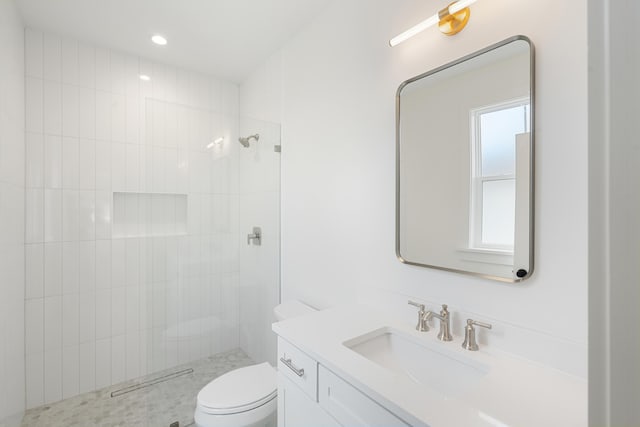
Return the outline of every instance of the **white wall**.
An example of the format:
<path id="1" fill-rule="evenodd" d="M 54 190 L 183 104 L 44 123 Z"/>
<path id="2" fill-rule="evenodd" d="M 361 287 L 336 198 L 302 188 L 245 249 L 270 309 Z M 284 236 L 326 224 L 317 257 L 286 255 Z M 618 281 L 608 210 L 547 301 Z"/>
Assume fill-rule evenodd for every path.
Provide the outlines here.
<path id="1" fill-rule="evenodd" d="M 24 362 L 24 178 L 24 39 L 22 23 L 12 0 L 0 0 L 0 427 L 20 426 L 24 405 L 25 395 Z"/>
<path id="2" fill-rule="evenodd" d="M 589 382 L 590 386 L 589 405 L 590 426 L 640 426 L 640 365 L 640 312 L 637 305 L 640 300 L 640 271 L 638 267 L 640 256 L 640 193 L 637 186 L 640 181 L 640 147 L 638 136 L 636 111 L 640 90 L 638 78 L 640 71 L 640 28 L 640 5 L 635 1 L 605 1 L 595 0 L 589 2 L 589 44 L 590 48 L 589 73 L 589 152 L 590 166 L 589 187 L 590 207 L 589 230 L 590 239 L 589 256 Z"/>
<path id="3" fill-rule="evenodd" d="M 283 131 L 282 176 L 282 275 L 283 299 L 299 298 L 319 308 L 358 301 L 375 303 L 413 322 L 415 313 L 405 302 L 409 298 L 423 300 L 431 307 L 448 302 L 454 313 L 454 334 L 460 337 L 463 319 L 468 316 L 494 323 L 495 328 L 480 339 L 492 345 L 586 377 L 587 343 L 587 182 L 586 5 L 577 0 L 562 2 L 542 1 L 476 2 L 468 28 L 454 37 L 444 37 L 434 28 L 391 50 L 387 40 L 447 4 L 418 1 L 362 0 L 334 3 L 243 84 L 240 97 L 266 115 L 278 114 L 278 105 L 260 105 L 259 97 L 281 81 L 283 93 L 281 112 Z M 536 207 L 535 274 L 523 285 L 509 285 L 399 264 L 394 255 L 395 144 L 394 97 L 397 86 L 404 80 L 515 34 L 529 35 L 536 48 Z M 281 78 L 273 76 L 280 67 L 272 64 L 281 58 Z M 576 23 L 568 32 L 566 22 Z"/>
<path id="4" fill-rule="evenodd" d="M 39 31 L 26 30 L 26 56 L 27 195 L 26 208 L 26 320 L 27 408 L 38 406 L 238 347 L 238 197 L 237 85 Z M 113 206 L 115 192 L 130 192 L 126 206 Z M 135 193 L 180 195 L 175 197 L 154 197 L 161 205 L 142 203 L 150 198 Z M 186 197 L 187 215 L 167 215 Z M 149 74 L 151 82 L 140 81 L 139 74 Z M 207 148 L 220 135 L 225 142 Z"/>

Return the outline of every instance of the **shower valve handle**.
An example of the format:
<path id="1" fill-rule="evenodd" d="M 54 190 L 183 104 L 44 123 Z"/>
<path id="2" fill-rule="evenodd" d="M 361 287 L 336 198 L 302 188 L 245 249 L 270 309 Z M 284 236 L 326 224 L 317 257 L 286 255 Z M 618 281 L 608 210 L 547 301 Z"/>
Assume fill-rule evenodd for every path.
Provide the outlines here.
<path id="1" fill-rule="evenodd" d="M 252 240 L 254 245 L 261 245 L 261 240 L 262 236 L 261 229 L 260 227 L 253 227 L 253 233 L 248 234 L 247 237 L 247 245 L 251 244 Z"/>

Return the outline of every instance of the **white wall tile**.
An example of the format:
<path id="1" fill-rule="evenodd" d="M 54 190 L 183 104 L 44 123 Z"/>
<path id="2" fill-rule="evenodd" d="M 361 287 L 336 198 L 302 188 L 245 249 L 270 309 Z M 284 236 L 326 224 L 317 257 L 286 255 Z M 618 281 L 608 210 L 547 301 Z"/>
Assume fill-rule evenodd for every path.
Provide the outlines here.
<path id="1" fill-rule="evenodd" d="M 79 392 L 83 393 L 95 390 L 95 341 L 84 343 L 79 346 Z"/>
<path id="2" fill-rule="evenodd" d="M 95 189 L 95 170 L 96 165 L 95 152 L 95 141 L 88 139 L 81 139 L 79 143 L 78 158 L 78 185 L 80 190 L 91 190 Z"/>
<path id="3" fill-rule="evenodd" d="M 78 314 L 79 320 L 79 343 L 83 344 L 88 343 L 94 343 L 96 335 L 95 336 L 96 314 L 95 308 L 96 300 L 96 296 L 95 292 L 83 292 L 79 294 L 79 310 Z"/>
<path id="4" fill-rule="evenodd" d="M 44 243 L 44 296 L 54 296 L 62 294 L 62 243 L 58 242 Z"/>
<path id="5" fill-rule="evenodd" d="M 62 349 L 62 296 L 58 295 L 59 296 L 44 297 L 44 345 L 45 355 L 48 351 Z"/>
<path id="6" fill-rule="evenodd" d="M 26 203 L 25 202 L 26 213 L 25 228 L 26 226 L 25 239 L 27 243 L 35 243 L 44 241 L 44 191 L 40 189 L 27 189 L 25 193 Z"/>
<path id="7" fill-rule="evenodd" d="M 133 379 L 138 377 L 141 375 L 140 366 L 140 334 L 136 331 L 132 331 L 126 335 L 126 366 L 125 375 L 127 380 Z"/>
<path id="8" fill-rule="evenodd" d="M 139 320 L 140 300 L 140 291 L 137 286 L 135 287 L 128 287 L 126 290 L 126 329 L 127 333 L 131 333 L 139 330 L 140 324 Z"/>
<path id="9" fill-rule="evenodd" d="M 111 100 L 111 139 L 114 141 L 125 142 L 126 138 L 126 103 L 125 96 L 120 94 L 113 94 Z"/>
<path id="10" fill-rule="evenodd" d="M 38 354 L 44 352 L 44 298 L 38 298 L 36 299 L 30 299 L 25 302 L 25 347 L 27 355 Z"/>
<path id="11" fill-rule="evenodd" d="M 111 289 L 111 240 L 96 240 L 96 289 Z"/>
<path id="12" fill-rule="evenodd" d="M 36 353 L 34 354 L 27 354 L 26 359 L 26 408 L 28 409 L 43 405 L 44 403 L 44 353 Z"/>
<path id="13" fill-rule="evenodd" d="M 80 352 L 78 344 L 73 346 L 64 348 L 62 356 L 63 357 L 62 364 L 62 386 L 63 398 L 66 399 L 75 396 L 79 393 L 80 377 Z"/>
<path id="14" fill-rule="evenodd" d="M 126 331 L 126 294 L 127 288 L 123 287 L 112 289 L 111 298 L 111 336 L 124 335 Z"/>
<path id="15" fill-rule="evenodd" d="M 111 189 L 111 144 L 103 141 L 96 141 L 95 146 L 95 188 L 101 190 Z"/>
<path id="16" fill-rule="evenodd" d="M 98 289 L 96 292 L 95 313 L 96 337 L 97 340 L 108 338 L 111 336 L 111 289 Z"/>
<path id="17" fill-rule="evenodd" d="M 25 67 L 26 75 L 32 77 L 43 78 L 43 33 L 28 27 L 25 31 Z"/>
<path id="18" fill-rule="evenodd" d="M 234 270 L 233 256 L 220 257 L 214 265 L 211 236 L 205 239 L 199 234 L 212 232 L 211 169 L 218 166 L 204 150 L 213 132 L 211 115 L 194 107 L 211 108 L 211 82 L 203 76 L 140 60 L 136 58 L 49 35 L 45 48 L 39 35 L 33 32 L 28 66 L 34 76 L 46 75 L 43 80 L 31 78 L 26 88 L 27 127 L 35 131 L 27 143 L 27 185 L 35 189 L 26 194 L 26 238 L 35 243 L 26 248 L 27 263 L 39 265 L 25 278 L 29 305 L 24 315 L 29 323 L 28 348 L 34 355 L 30 364 L 40 363 L 40 386 L 31 385 L 30 402 L 42 402 L 71 396 L 143 374 L 179 362 L 178 345 L 167 346 L 162 337 L 166 325 L 176 326 L 182 309 L 192 317 L 210 314 L 217 291 L 204 288 L 208 276 L 217 272 L 215 265 Z M 196 208 L 191 245 L 186 238 L 112 238 L 113 191 L 189 192 L 189 200 L 198 199 L 188 209 Z M 162 235 L 188 231 L 174 226 L 187 212 L 176 213 L 176 204 L 161 200 L 154 206 L 145 204 L 141 196 L 129 194 L 124 205 L 125 236 L 148 232 Z M 200 357 L 220 348 L 212 345 L 223 338 L 213 337 L 188 345 L 188 358 Z M 193 276 L 188 294 L 180 293 L 178 283 L 187 272 Z M 225 163 L 219 176 L 223 180 L 236 171 Z M 138 73 L 154 74 L 153 82 L 141 84 Z M 217 120 L 215 125 L 225 127 L 227 117 Z M 37 383 L 37 368 L 29 383 Z M 195 152 L 188 153 L 190 137 Z M 190 107 L 172 105 L 181 100 Z M 160 99 L 143 101 L 153 96 Z"/>
<path id="19" fill-rule="evenodd" d="M 126 283 L 126 248 L 125 239 L 111 239 L 111 287 L 114 288 L 124 287 Z"/>
<path id="20" fill-rule="evenodd" d="M 110 54 L 108 50 L 101 48 L 95 48 L 95 65 L 96 85 L 96 89 L 103 91 L 111 91 L 112 89 L 111 85 L 110 62 Z"/>
<path id="21" fill-rule="evenodd" d="M 62 87 L 62 133 L 64 136 L 75 137 L 79 137 L 80 110 L 79 91 L 80 89 L 76 86 L 65 84 Z"/>
<path id="22" fill-rule="evenodd" d="M 119 143 L 111 143 L 111 188 L 115 191 L 122 191 L 126 189 L 126 145 Z"/>
<path id="23" fill-rule="evenodd" d="M 127 93 L 126 98 L 126 115 L 125 119 L 126 137 L 126 142 L 134 144 L 140 144 L 140 128 L 141 124 L 140 117 L 140 99 L 137 86 L 134 93 Z"/>
<path id="24" fill-rule="evenodd" d="M 112 337 L 111 346 L 111 384 L 116 384 L 125 380 L 126 366 L 126 339 L 125 335 Z"/>
<path id="25" fill-rule="evenodd" d="M 78 133 L 81 138 L 95 138 L 96 134 L 96 93 L 94 89 L 80 87 L 78 93 L 78 106 L 79 110 L 78 119 Z"/>
<path id="26" fill-rule="evenodd" d="M 79 192 L 75 190 L 63 190 L 62 193 L 62 216 L 62 240 L 67 241 L 77 241 L 79 237 Z"/>
<path id="27" fill-rule="evenodd" d="M 95 229 L 97 239 L 107 239 L 111 238 L 112 211 L 111 207 L 112 197 L 112 193 L 109 191 L 96 191 L 96 225 Z"/>
<path id="28" fill-rule="evenodd" d="M 43 188 L 44 182 L 44 138 L 42 134 L 28 132 L 25 136 L 25 140 L 26 148 L 25 157 L 26 171 L 25 184 L 27 188 Z"/>
<path id="29" fill-rule="evenodd" d="M 45 352 L 44 357 L 44 399 L 45 403 L 52 403 L 62 399 L 62 348 L 57 349 Z"/>
<path id="30" fill-rule="evenodd" d="M 126 144 L 125 165 L 125 187 L 126 191 L 139 191 L 139 180 L 140 148 L 138 145 L 132 144 Z"/>
<path id="31" fill-rule="evenodd" d="M 95 92 L 96 98 L 95 116 L 96 122 L 95 126 L 96 138 L 103 141 L 107 141 L 111 140 L 112 112 L 112 94 L 99 90 Z"/>
<path id="32" fill-rule="evenodd" d="M 44 94 L 43 103 L 43 128 L 45 134 L 54 135 L 62 135 L 62 83 L 45 80 L 43 87 Z"/>
<path id="33" fill-rule="evenodd" d="M 125 284 L 130 287 L 139 285 L 139 275 L 141 258 L 139 253 L 140 249 L 139 239 L 135 238 L 126 239 L 125 256 Z"/>
<path id="34" fill-rule="evenodd" d="M 62 188 L 62 140 L 60 136 L 46 135 L 44 139 L 44 184 L 45 188 Z"/>
<path id="35" fill-rule="evenodd" d="M 62 66 L 62 81 L 68 84 L 79 85 L 79 65 L 78 42 L 72 39 L 64 38 L 61 44 Z"/>
<path id="36" fill-rule="evenodd" d="M 95 240 L 95 192 L 83 190 L 79 191 L 78 216 L 78 239 L 83 241 L 88 240 Z"/>
<path id="37" fill-rule="evenodd" d="M 79 292 L 91 292 L 95 290 L 95 266 L 96 258 L 95 245 L 96 245 L 94 240 L 88 241 L 81 241 L 78 243 L 79 251 Z"/>
<path id="38" fill-rule="evenodd" d="M 63 248 L 62 261 L 62 282 L 63 294 L 65 295 L 78 293 L 80 288 L 79 283 L 79 272 L 80 268 L 79 263 L 79 243 L 75 241 L 67 241 L 62 244 Z"/>
<path id="39" fill-rule="evenodd" d="M 79 322 L 80 318 L 79 313 L 79 300 L 80 302 L 79 294 L 75 293 L 62 296 L 62 343 L 63 347 L 76 346 L 79 344 Z"/>
<path id="40" fill-rule="evenodd" d="M 66 137 L 62 139 L 62 188 L 77 190 L 79 187 L 79 146 L 78 139 Z"/>
<path id="41" fill-rule="evenodd" d="M 111 51 L 110 54 L 111 90 L 114 93 L 121 94 L 125 94 L 125 83 L 126 61 L 125 56 L 117 52 Z"/>
<path id="42" fill-rule="evenodd" d="M 78 47 L 78 68 L 79 66 L 78 77 L 79 85 L 88 88 L 95 88 L 95 69 L 96 65 L 95 60 L 95 47 L 80 43 Z"/>
<path id="43" fill-rule="evenodd" d="M 111 385 L 111 338 L 104 339 L 100 339 L 96 341 L 95 350 L 95 387 L 98 389 Z"/>
<path id="44" fill-rule="evenodd" d="M 26 130 L 33 132 L 43 132 L 44 84 L 43 80 L 30 77 L 25 78 L 25 94 L 26 112 L 25 116 Z"/>
<path id="45" fill-rule="evenodd" d="M 61 37 L 52 34 L 46 33 L 44 34 L 43 53 L 43 75 L 45 80 L 49 80 L 57 82 L 61 82 L 62 78 L 62 66 L 61 43 Z"/>
<path id="46" fill-rule="evenodd" d="M 60 241 L 62 238 L 62 194 L 61 190 L 52 190 L 46 189 L 44 192 L 44 240 L 47 242 Z"/>
<path id="47" fill-rule="evenodd" d="M 26 244 L 25 248 L 25 299 L 42 298 L 44 294 L 44 249 L 43 244 Z"/>

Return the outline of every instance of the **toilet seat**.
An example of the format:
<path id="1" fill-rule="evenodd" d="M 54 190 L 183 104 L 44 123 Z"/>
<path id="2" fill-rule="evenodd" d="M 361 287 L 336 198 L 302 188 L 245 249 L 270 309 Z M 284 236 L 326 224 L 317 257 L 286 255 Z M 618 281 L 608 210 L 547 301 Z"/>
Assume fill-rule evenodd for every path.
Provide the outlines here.
<path id="1" fill-rule="evenodd" d="M 214 415 L 229 415 L 249 411 L 265 404 L 276 398 L 277 390 L 276 371 L 268 362 L 250 366 L 231 371 L 213 380 L 198 393 L 197 400 L 198 406 L 203 413 Z"/>

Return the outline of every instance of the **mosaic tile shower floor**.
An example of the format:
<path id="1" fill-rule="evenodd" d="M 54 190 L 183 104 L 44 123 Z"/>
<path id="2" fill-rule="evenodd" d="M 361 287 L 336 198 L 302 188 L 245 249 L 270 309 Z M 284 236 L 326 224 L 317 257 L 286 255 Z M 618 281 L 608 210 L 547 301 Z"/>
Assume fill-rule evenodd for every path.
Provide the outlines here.
<path id="1" fill-rule="evenodd" d="M 21 427 L 167 427 L 178 420 L 180 427 L 185 427 L 193 424 L 193 415 L 197 393 L 205 385 L 213 379 L 231 370 L 255 363 L 239 349 L 215 355 L 205 359 L 176 367 L 168 370 L 92 392 L 73 397 L 62 401 L 27 410 Z M 192 368 L 194 372 L 112 398 L 110 393 L 142 382 L 152 380 L 174 372 Z"/>

